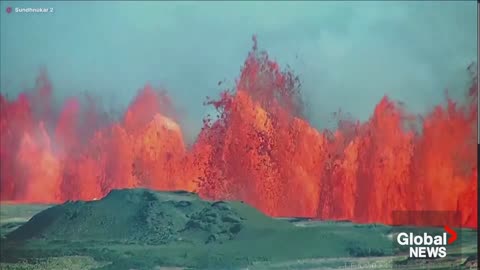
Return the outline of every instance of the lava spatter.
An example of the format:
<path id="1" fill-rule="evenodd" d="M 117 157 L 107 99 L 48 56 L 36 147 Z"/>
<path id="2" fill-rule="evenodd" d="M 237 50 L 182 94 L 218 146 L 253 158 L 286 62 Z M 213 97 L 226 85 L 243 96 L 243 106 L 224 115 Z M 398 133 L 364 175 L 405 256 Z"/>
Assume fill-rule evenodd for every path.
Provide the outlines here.
<path id="1" fill-rule="evenodd" d="M 140 91 L 121 117 L 115 119 L 102 112 L 92 98 L 69 98 L 59 107 L 53 106 L 53 88 L 44 71 L 40 75 L 35 89 L 21 94 L 12 101 L 0 95 L 0 195 L 2 201 L 33 202 L 60 202 L 68 200 L 91 200 L 103 197 L 112 189 L 142 187 L 160 190 L 181 190 L 194 191 L 204 198 L 243 200 L 271 216 L 297 216 L 337 220 L 392 223 L 392 210 L 462 210 L 463 226 L 477 227 L 477 155 L 474 148 L 477 132 L 477 72 L 472 72 L 473 81 L 466 103 L 457 103 L 447 97 L 446 105 L 438 105 L 420 119 L 386 96 L 379 102 L 366 122 L 341 120 L 336 130 L 318 130 L 311 126 L 303 114 L 299 79 L 289 70 L 284 70 L 264 52 L 259 51 L 254 38 L 254 46 L 248 55 L 234 89 L 223 92 L 219 99 L 206 102 L 218 110 L 218 119 L 205 119 L 203 128 L 192 146 L 186 147 L 178 117 L 167 94 L 148 85 Z"/>

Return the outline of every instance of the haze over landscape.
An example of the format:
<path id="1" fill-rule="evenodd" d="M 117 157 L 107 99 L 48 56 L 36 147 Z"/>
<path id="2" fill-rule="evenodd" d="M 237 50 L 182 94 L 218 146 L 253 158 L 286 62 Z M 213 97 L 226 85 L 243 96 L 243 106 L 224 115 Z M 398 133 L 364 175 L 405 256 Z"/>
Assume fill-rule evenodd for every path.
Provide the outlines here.
<path id="1" fill-rule="evenodd" d="M 236 3 L 235 16 L 225 3 L 155 2 L 139 5 L 129 2 L 87 4 L 79 1 L 73 6 L 55 3 L 41 3 L 55 12 L 45 14 L 10 13 L 2 17 L 2 101 L 1 200 L 54 203 L 70 200 L 91 200 L 101 198 L 116 188 L 148 187 L 157 190 L 184 190 L 196 192 L 203 198 L 243 200 L 270 216 L 296 216 L 393 224 L 391 212 L 401 210 L 462 210 L 461 226 L 476 227 L 477 155 L 472 151 L 477 132 L 478 92 L 475 65 L 475 13 L 469 11 L 468 3 L 414 3 L 394 4 L 305 2 L 293 13 L 293 2 L 272 3 L 254 2 Z M 21 30 L 27 26 L 36 30 L 27 34 Z M 26 7 L 39 6 L 33 3 L 20 2 Z"/>
<path id="2" fill-rule="evenodd" d="M 302 92 L 308 102 L 310 120 L 315 127 L 334 127 L 331 114 L 340 108 L 365 121 L 371 114 L 375 105 L 384 94 L 404 102 L 412 112 L 425 112 L 443 100 L 443 91 L 448 87 L 454 97 L 462 96 L 468 74 L 464 72 L 467 66 L 476 59 L 477 52 L 475 3 L 471 1 L 451 2 L 325 2 L 321 1 L 269 2 L 173 2 L 155 1 L 139 3 L 133 2 L 31 2 L 25 1 L 17 2 L 1 1 L 0 91 L 12 97 L 33 84 L 41 66 L 46 66 L 58 99 L 74 95 L 86 90 L 102 99 L 104 106 L 113 107 L 118 111 L 126 107 L 139 88 L 149 81 L 156 87 L 165 87 L 176 106 L 182 113 L 182 128 L 191 143 L 201 128 L 201 120 L 211 109 L 201 105 L 206 96 L 216 97 L 225 87 L 233 87 L 241 65 L 251 47 L 251 35 L 257 34 L 260 46 L 283 66 L 290 65 L 303 82 Z M 54 7 L 54 14 L 7 14 L 3 12 L 7 6 L 18 7 Z M 224 85 L 218 86 L 218 81 L 224 81 Z"/>

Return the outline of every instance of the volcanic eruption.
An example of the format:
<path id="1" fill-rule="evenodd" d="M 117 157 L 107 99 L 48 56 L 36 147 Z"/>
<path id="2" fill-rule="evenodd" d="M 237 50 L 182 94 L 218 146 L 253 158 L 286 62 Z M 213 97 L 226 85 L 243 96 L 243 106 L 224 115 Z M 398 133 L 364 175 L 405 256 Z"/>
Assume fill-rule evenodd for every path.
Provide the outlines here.
<path id="1" fill-rule="evenodd" d="M 148 85 L 141 89 L 121 117 L 116 118 L 104 113 L 91 97 L 85 96 L 67 99 L 60 108 L 53 104 L 53 88 L 45 72 L 40 73 L 35 90 L 23 92 L 13 100 L 0 95 L 0 196 L 1 201 L 57 203 L 69 200 L 91 200 L 103 197 L 113 189 L 143 187 L 159 190 L 184 190 L 198 193 L 202 198 L 243 200 L 270 216 L 291 216 L 392 224 L 392 211 L 411 210 L 445 210 L 462 212 L 462 226 L 477 228 L 477 155 L 474 149 L 477 136 L 478 78 L 476 70 L 471 70 L 473 78 L 467 101 L 460 104 L 447 97 L 445 105 L 437 105 L 427 114 L 420 117 L 407 112 L 405 108 L 386 96 L 378 102 L 371 117 L 365 122 L 340 120 L 337 130 L 319 130 L 311 126 L 303 113 L 299 79 L 289 70 L 284 70 L 264 52 L 258 50 L 255 38 L 254 46 L 248 55 L 234 89 L 223 92 L 218 100 L 209 99 L 206 103 L 218 111 L 218 119 L 204 119 L 204 126 L 193 145 L 187 146 L 184 141 L 178 117 L 167 94 Z"/>

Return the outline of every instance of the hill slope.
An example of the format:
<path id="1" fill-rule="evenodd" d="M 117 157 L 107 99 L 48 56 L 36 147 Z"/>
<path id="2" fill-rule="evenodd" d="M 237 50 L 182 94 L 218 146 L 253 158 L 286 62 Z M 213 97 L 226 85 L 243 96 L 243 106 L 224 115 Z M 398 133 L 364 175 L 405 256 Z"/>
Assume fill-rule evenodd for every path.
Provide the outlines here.
<path id="1" fill-rule="evenodd" d="M 391 242 L 386 236 L 389 227 L 378 225 L 361 225 L 353 227 L 347 223 L 321 222 L 315 226 L 296 226 L 295 222 L 270 218 L 242 202 L 209 201 L 203 200 L 195 194 L 184 192 L 157 192 L 145 189 L 112 190 L 105 198 L 97 201 L 83 202 L 67 202 L 41 211 L 17 229 L 8 234 L 1 244 L 2 254 L 1 263 L 13 263 L 26 260 L 36 264 L 38 259 L 67 256 L 86 256 L 100 262 L 111 262 L 101 269 L 151 269 L 156 266 L 169 266 L 190 267 L 196 269 L 234 269 L 258 263 L 278 262 L 311 258 L 322 258 L 390 255 L 393 252 Z"/>
<path id="2" fill-rule="evenodd" d="M 38 239 L 78 241 L 93 240 L 97 241 L 110 242 L 157 244 L 165 244 L 177 241 L 200 243 L 222 242 L 234 239 L 238 234 L 273 227 L 277 229 L 286 229 L 293 226 L 285 221 L 275 220 L 265 216 L 253 208 L 247 206 L 240 202 L 211 202 L 200 199 L 196 194 L 185 192 L 156 192 L 145 189 L 125 189 L 111 191 L 103 200 L 87 202 L 80 201 L 67 203 L 49 208 L 36 215 L 28 222 L 7 236 L 8 240 L 17 240 Z"/>

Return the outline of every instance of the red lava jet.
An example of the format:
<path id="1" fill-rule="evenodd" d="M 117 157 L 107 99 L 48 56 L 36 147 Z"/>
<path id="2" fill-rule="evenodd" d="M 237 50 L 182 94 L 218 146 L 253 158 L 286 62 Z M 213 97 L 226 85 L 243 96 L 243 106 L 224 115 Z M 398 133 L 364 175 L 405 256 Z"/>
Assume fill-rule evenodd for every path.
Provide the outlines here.
<path id="1" fill-rule="evenodd" d="M 271 216 L 291 216 L 392 224 L 392 210 L 445 210 L 462 212 L 462 226 L 477 228 L 477 154 L 475 150 L 477 130 L 477 72 L 472 70 L 473 80 L 466 103 L 458 104 L 447 97 L 446 105 L 438 105 L 429 113 L 421 117 L 410 114 L 400 105 L 385 96 L 377 105 L 367 122 L 341 120 L 336 131 L 314 129 L 302 114 L 302 103 L 299 97 L 299 81 L 290 70 L 284 71 L 264 52 L 258 51 L 255 39 L 254 46 L 247 58 L 234 90 L 223 92 L 219 100 L 208 100 L 207 104 L 215 107 L 220 115 L 216 120 L 205 119 L 203 128 L 192 146 L 186 148 L 176 114 L 166 93 L 147 86 L 140 91 L 121 118 L 114 119 L 102 112 L 89 96 L 66 100 L 60 110 L 52 105 L 52 87 L 44 71 L 40 74 L 35 90 L 22 93 L 14 101 L 0 95 L 0 156 L 1 160 L 0 193 L 1 201 L 56 203 L 68 200 L 89 200 L 101 198 L 114 188 L 146 187 L 158 190 L 185 190 L 198 192 L 203 198 L 243 200 Z"/>

